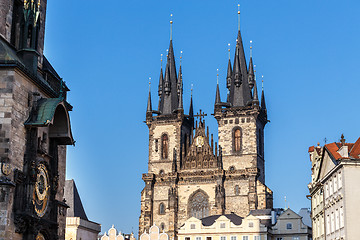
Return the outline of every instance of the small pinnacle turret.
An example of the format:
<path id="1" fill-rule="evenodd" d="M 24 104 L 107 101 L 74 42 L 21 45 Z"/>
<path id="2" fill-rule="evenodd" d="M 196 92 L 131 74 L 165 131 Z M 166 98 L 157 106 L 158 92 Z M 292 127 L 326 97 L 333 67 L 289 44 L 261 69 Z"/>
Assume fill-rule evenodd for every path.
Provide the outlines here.
<path id="1" fill-rule="evenodd" d="M 261 108 L 262 110 L 266 110 L 265 96 L 264 91 L 263 83 L 263 79 L 262 80 L 262 88 L 261 103 Z M 263 76 L 261 77 L 263 78 Z"/>
<path id="2" fill-rule="evenodd" d="M 254 69 L 252 57 L 250 57 L 249 65 L 248 80 L 249 85 L 250 89 L 253 89 L 255 80 L 254 79 Z"/>
<path id="3" fill-rule="evenodd" d="M 177 88 L 178 94 L 178 110 L 182 110 L 183 108 L 183 86 L 182 75 L 182 71 L 181 64 L 179 70 L 178 84 Z"/>
<path id="4" fill-rule="evenodd" d="M 255 79 L 254 83 L 253 98 L 253 105 L 258 105 L 259 103 L 258 93 L 257 88 L 257 84 Z"/>
<path id="5" fill-rule="evenodd" d="M 150 86 L 149 88 L 149 92 L 147 104 L 147 113 L 151 113 L 152 111 L 151 95 Z"/>
<path id="6" fill-rule="evenodd" d="M 220 92 L 219 88 L 219 84 L 217 83 L 216 91 L 215 104 L 216 105 L 220 105 L 221 103 Z"/>
<path id="7" fill-rule="evenodd" d="M 232 80 L 232 70 L 231 65 L 231 61 L 229 58 L 228 65 L 227 74 L 226 83 L 227 83 L 226 85 L 228 89 L 230 89 Z"/>

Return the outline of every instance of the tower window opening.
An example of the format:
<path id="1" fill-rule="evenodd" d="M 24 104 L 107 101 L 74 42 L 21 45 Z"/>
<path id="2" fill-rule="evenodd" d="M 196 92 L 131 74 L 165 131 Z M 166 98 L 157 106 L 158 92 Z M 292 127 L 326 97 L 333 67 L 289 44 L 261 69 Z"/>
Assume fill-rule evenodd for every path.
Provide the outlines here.
<path id="1" fill-rule="evenodd" d="M 161 223 L 160 228 L 162 231 L 165 230 L 165 224 L 163 223 Z"/>
<path id="2" fill-rule="evenodd" d="M 159 214 L 161 215 L 165 214 L 165 207 L 164 203 L 160 203 L 159 208 Z"/>
<path id="3" fill-rule="evenodd" d="M 234 132 L 234 150 L 235 152 L 239 152 L 241 149 L 241 131 L 240 129 L 236 129 Z"/>
<path id="4" fill-rule="evenodd" d="M 162 134 L 161 143 L 162 141 L 161 151 L 161 155 L 162 159 L 167 159 L 168 157 L 168 146 L 169 148 L 168 143 L 169 145 L 168 141 L 168 137 L 165 133 L 163 136 Z"/>

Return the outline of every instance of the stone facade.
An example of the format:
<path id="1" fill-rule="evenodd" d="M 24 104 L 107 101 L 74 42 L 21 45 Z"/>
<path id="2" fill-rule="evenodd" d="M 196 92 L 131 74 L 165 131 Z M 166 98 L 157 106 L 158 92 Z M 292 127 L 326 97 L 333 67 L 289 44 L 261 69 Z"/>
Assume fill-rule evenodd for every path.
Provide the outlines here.
<path id="1" fill-rule="evenodd" d="M 34 239 L 38 236 L 47 239 L 65 239 L 65 218 L 67 205 L 63 202 L 66 162 L 66 146 L 74 143 L 72 136 L 69 116 L 72 106 L 66 102 L 66 93 L 68 89 L 51 65 L 43 55 L 45 28 L 46 6 L 47 1 L 43 1 L 39 4 L 31 1 L 24 2 L 17 0 L 1 0 L 0 19 L 0 152 L 1 162 L 0 185 L 1 190 L 0 203 L 0 239 Z M 28 18 L 23 18 L 25 13 Z"/>
<path id="2" fill-rule="evenodd" d="M 312 182 L 308 185 L 311 196 L 313 235 L 313 240 L 330 239 L 357 239 L 360 232 L 357 223 L 357 219 L 360 214 L 360 210 L 356 207 L 360 197 L 360 192 L 355 186 L 360 180 L 360 170 L 359 166 L 360 160 L 360 138 L 354 143 L 346 143 L 343 135 L 340 142 L 327 144 L 323 147 L 318 146 L 309 148 L 309 152 L 312 163 Z"/>
<path id="3" fill-rule="evenodd" d="M 251 57 L 249 68 L 247 70 L 240 31 L 237 41 L 233 72 L 229 61 L 227 84 L 229 94 L 227 102 L 221 102 L 219 86 L 217 86 L 214 116 L 218 123 L 218 137 L 219 143 L 215 143 L 203 119 L 207 115 L 201 112 L 194 116 L 192 97 L 188 115 L 184 114 L 182 88 L 183 82 L 181 65 L 177 76 L 172 39 L 170 43 L 164 77 L 161 69 L 158 89 L 159 103 L 157 111 L 152 109 L 151 94 L 149 93 L 146 116 L 146 123 L 149 129 L 149 149 L 148 172 L 143 175 L 145 186 L 141 193 L 141 212 L 139 220 L 139 236 L 154 225 L 160 226 L 160 231 L 165 231 L 170 238 L 178 239 L 178 230 L 191 217 L 201 218 L 213 215 L 234 213 L 245 218 L 251 210 L 272 208 L 272 192 L 265 184 L 264 143 L 264 128 L 268 121 L 265 103 L 264 92 L 262 92 L 261 105 L 258 96 L 256 82 Z M 200 119 L 195 122 L 195 117 Z"/>

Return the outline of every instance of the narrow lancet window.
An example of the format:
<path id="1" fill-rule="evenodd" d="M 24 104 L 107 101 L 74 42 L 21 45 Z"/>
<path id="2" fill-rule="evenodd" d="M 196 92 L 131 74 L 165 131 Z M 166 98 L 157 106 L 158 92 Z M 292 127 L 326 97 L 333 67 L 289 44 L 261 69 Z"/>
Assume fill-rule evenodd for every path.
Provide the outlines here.
<path id="1" fill-rule="evenodd" d="M 239 152 L 241 148 L 241 131 L 240 129 L 236 129 L 234 133 L 234 150 L 235 152 Z"/>
<path id="2" fill-rule="evenodd" d="M 165 133 L 163 136 L 162 134 L 162 148 L 161 155 L 162 159 L 167 159 L 168 157 L 168 137 Z"/>

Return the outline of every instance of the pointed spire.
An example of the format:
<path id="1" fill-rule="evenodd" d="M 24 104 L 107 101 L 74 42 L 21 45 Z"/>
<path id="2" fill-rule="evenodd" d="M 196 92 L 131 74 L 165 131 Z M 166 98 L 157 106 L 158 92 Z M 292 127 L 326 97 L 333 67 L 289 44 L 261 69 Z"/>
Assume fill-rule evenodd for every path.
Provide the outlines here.
<path id="1" fill-rule="evenodd" d="M 161 54 L 161 68 L 159 82 L 158 91 L 158 95 L 161 96 L 163 91 L 163 74 L 162 63 L 163 59 L 162 58 L 163 54 Z"/>
<path id="2" fill-rule="evenodd" d="M 242 83 L 241 79 L 242 77 L 239 60 L 239 54 L 238 56 L 239 48 L 239 44 L 237 43 L 236 49 L 236 53 L 235 55 L 233 71 L 234 77 L 234 83 L 236 87 L 240 87 L 241 83 Z"/>
<path id="3" fill-rule="evenodd" d="M 193 107 L 193 84 L 191 84 L 191 98 L 190 102 L 189 115 L 190 118 L 194 118 Z"/>
<path id="4" fill-rule="evenodd" d="M 229 90 L 230 91 L 229 98 L 229 102 L 230 106 L 235 107 L 246 106 L 250 105 L 252 101 L 252 97 L 251 88 L 249 87 L 248 76 L 248 67 L 247 67 L 245 55 L 242 40 L 240 29 L 238 31 L 238 33 L 234 60 L 233 64 L 231 84 Z M 238 16 L 240 19 L 240 10 L 238 10 Z M 238 27 L 240 28 L 240 23 Z"/>
<path id="5" fill-rule="evenodd" d="M 252 57 L 250 57 L 249 65 L 248 80 L 249 85 L 250 89 L 253 89 L 255 80 L 254 79 L 254 69 Z"/>
<path id="6" fill-rule="evenodd" d="M 151 113 L 152 111 L 151 95 L 151 78 L 149 78 L 149 92 L 147 106 L 147 113 Z"/>
<path id="7" fill-rule="evenodd" d="M 256 103 L 256 102 L 259 103 L 258 93 L 257 88 L 256 79 L 254 82 L 253 100 L 253 102 Z"/>
<path id="8" fill-rule="evenodd" d="M 217 71 L 217 83 L 216 94 L 215 105 L 219 105 L 221 102 L 219 87 L 219 83 L 218 79 L 219 77 L 218 68 Z"/>
<path id="9" fill-rule="evenodd" d="M 262 89 L 261 104 L 261 109 L 266 110 L 265 97 L 264 92 L 264 88 L 263 84 L 264 80 L 263 79 L 263 74 L 262 76 Z"/>
<path id="10" fill-rule="evenodd" d="M 228 63 L 227 76 L 226 80 L 227 84 L 227 88 L 230 89 L 231 86 L 232 74 L 231 60 L 229 59 Z"/>
<path id="11" fill-rule="evenodd" d="M 182 56 L 180 56 L 180 66 L 179 70 L 178 85 L 178 98 L 179 96 L 178 105 L 178 110 L 183 109 L 183 88 L 182 73 L 181 62 Z M 181 53 L 182 55 L 182 50 Z"/>

